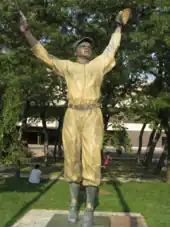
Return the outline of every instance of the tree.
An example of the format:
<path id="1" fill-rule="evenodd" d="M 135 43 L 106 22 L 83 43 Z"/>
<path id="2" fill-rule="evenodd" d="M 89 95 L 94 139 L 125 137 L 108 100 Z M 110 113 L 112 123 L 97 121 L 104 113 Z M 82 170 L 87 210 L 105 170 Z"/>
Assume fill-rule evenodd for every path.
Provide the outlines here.
<path id="1" fill-rule="evenodd" d="M 102 7 L 99 7 L 97 12 L 93 5 L 98 5 L 99 1 L 96 1 L 95 4 L 89 2 L 89 7 L 87 8 L 87 2 L 80 1 L 78 5 L 76 1 L 52 2 L 36 2 L 29 1 L 25 2 L 24 0 L 20 2 L 20 7 L 28 18 L 34 34 L 43 42 L 44 42 L 49 52 L 61 58 L 69 58 L 72 54 L 72 50 L 70 47 L 74 40 L 83 35 L 89 35 L 93 37 L 98 45 L 95 54 L 100 52 L 105 46 L 108 41 L 108 35 L 112 33 L 113 29 L 109 29 L 113 19 L 110 17 L 108 22 L 105 16 L 108 12 L 108 8 L 106 4 L 103 5 L 105 9 L 104 13 Z M 19 21 L 19 15 L 16 11 L 16 6 L 13 2 L 10 6 L 6 1 L 2 1 L 0 6 L 3 13 L 1 16 L 1 23 L 0 28 L 3 35 L 1 36 L 0 41 L 8 51 L 7 55 L 1 54 L 1 60 L 3 60 L 4 75 L 9 75 L 9 63 L 10 65 L 10 72 L 14 74 L 23 87 L 19 86 L 17 91 L 23 94 L 20 97 L 20 103 L 30 103 L 32 100 L 31 96 L 35 95 L 37 100 L 37 95 L 42 98 L 43 95 L 40 89 L 44 90 L 46 83 L 44 82 L 42 86 L 38 86 L 42 81 L 42 76 L 45 71 L 45 67 L 32 56 L 24 40 L 19 32 L 19 25 L 16 27 L 16 21 Z M 26 109 L 23 115 L 23 124 L 26 120 Z M 15 128 L 15 122 L 18 118 L 18 115 L 17 118 L 13 119 L 13 127 Z M 58 46 L 57 55 L 55 52 L 54 46 Z M 98 40 L 102 41 L 103 47 L 100 47 Z M 23 126 L 20 131 L 19 139 L 21 138 Z M 115 9 L 115 5 L 113 3 L 113 9 Z M 11 80 L 10 76 L 7 77 Z M 107 27 L 105 28 L 106 23 Z"/>
<path id="2" fill-rule="evenodd" d="M 138 5 L 138 24 L 136 32 L 131 33 L 132 38 L 138 47 L 138 52 L 135 52 L 130 56 L 132 64 L 137 63 L 136 59 L 140 58 L 140 68 L 144 73 L 152 75 L 155 79 L 151 86 L 148 87 L 147 98 L 151 99 L 153 112 L 155 113 L 156 117 L 160 122 L 164 129 L 167 137 L 168 144 L 170 143 L 168 137 L 170 138 L 169 134 L 169 96 L 169 68 L 168 64 L 169 60 L 169 44 L 170 46 L 169 31 L 170 21 L 169 10 L 167 1 L 155 2 L 150 3 L 148 0 L 148 4 L 144 4 Z M 168 145 L 168 154 L 170 153 L 170 145 Z"/>
<path id="3" fill-rule="evenodd" d="M 167 158 L 167 142 L 164 147 L 164 149 L 160 157 L 156 167 L 155 170 L 155 174 L 160 174 L 161 171 L 165 163 L 165 161 Z"/>
<path id="4" fill-rule="evenodd" d="M 29 19 L 29 22 L 33 32 L 47 48 L 51 54 L 61 58 L 74 59 L 71 46 L 74 41 L 83 36 L 91 36 L 94 40 L 96 44 L 94 55 L 101 53 L 109 41 L 110 36 L 114 29 L 112 25 L 116 14 L 120 10 L 125 7 L 131 7 L 133 10 L 133 16 L 129 25 L 124 28 L 123 40 L 117 56 L 117 67 L 105 77 L 104 83 L 102 89 L 102 95 L 101 100 L 104 119 L 106 129 L 110 117 L 129 110 L 128 105 L 121 102 L 130 98 L 134 105 L 139 107 L 138 110 L 145 109 L 138 114 L 143 119 L 143 123 L 154 120 L 153 116 L 161 125 L 166 134 L 169 141 L 170 141 L 169 108 L 169 58 L 169 47 L 170 43 L 169 38 L 169 15 L 166 1 L 156 2 L 146 1 L 145 5 L 142 0 L 132 1 L 112 1 L 108 0 L 82 1 L 69 0 L 57 2 L 55 1 L 28 1 L 20 0 L 20 7 Z M 1 123 L 3 125 L 1 135 L 1 142 L 7 130 L 8 135 L 15 129 L 15 123 L 19 115 L 21 104 L 33 100 L 44 105 L 55 98 L 50 89 L 45 89 L 50 80 L 46 79 L 46 67 L 33 57 L 23 38 L 20 34 L 15 22 L 19 20 L 19 16 L 16 12 L 16 6 L 13 2 L 10 6 L 6 1 L 1 1 L 0 6 L 2 12 L 0 29 L 1 33 L 0 41 L 6 49 L 11 50 L 5 55 L 0 53 L 0 59 L 3 65 L 1 69 L 2 85 L 4 89 L 3 94 L 7 101 L 5 105 L 1 105 L 1 112 L 3 116 Z M 19 106 L 11 115 L 7 121 L 6 117 L 10 104 L 7 109 L 7 104 L 11 98 L 7 98 L 11 88 L 12 85 L 16 93 L 15 102 L 14 106 Z M 139 94 L 138 90 L 141 85 L 146 79 L 148 75 L 153 75 L 155 79 L 154 83 Z M 168 157 L 170 157 L 170 143 L 168 141 Z M 60 80 L 57 76 L 57 84 L 61 87 Z M 141 104 L 143 99 L 146 103 L 143 108 Z M 30 97 L 35 94 L 36 99 Z M 20 86 L 24 85 L 25 90 Z M 48 94 L 43 93 L 45 90 Z M 40 116 L 40 112 L 36 114 Z M 136 95 L 133 96 L 134 91 Z M 12 131 L 8 130 L 10 127 Z"/>
<path id="5" fill-rule="evenodd" d="M 142 139 L 143 141 L 143 136 L 146 125 L 146 123 L 143 123 L 143 125 L 140 132 L 139 137 L 139 143 L 137 155 L 137 163 L 140 164 L 140 159 L 141 151 L 143 142 Z"/>

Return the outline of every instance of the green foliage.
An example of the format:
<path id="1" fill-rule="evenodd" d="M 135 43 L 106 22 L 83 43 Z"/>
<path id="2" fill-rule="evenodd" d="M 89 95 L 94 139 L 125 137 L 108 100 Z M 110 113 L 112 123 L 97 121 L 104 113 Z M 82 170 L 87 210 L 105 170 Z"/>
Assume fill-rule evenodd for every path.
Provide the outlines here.
<path id="1" fill-rule="evenodd" d="M 3 146 L 7 149 L 4 149 L 4 155 L 0 157 L 0 164 L 18 164 L 18 161 L 21 161 L 22 163 L 22 159 L 26 158 L 30 158 L 32 155 L 32 153 L 25 147 L 20 143 L 17 142 L 19 141 L 12 141 L 12 143 L 7 147 Z M 13 137 L 14 139 L 14 136 Z M 2 147 L 1 148 L 2 150 Z"/>
<path id="2" fill-rule="evenodd" d="M 108 146 L 113 146 L 115 148 L 119 150 L 119 149 L 123 149 L 123 150 L 131 152 L 132 151 L 131 148 L 132 147 L 130 139 L 127 132 L 126 128 L 119 124 L 113 124 L 112 126 L 113 132 L 106 132 L 104 137 L 104 141 L 103 145 L 105 146 L 110 145 Z"/>
<path id="3" fill-rule="evenodd" d="M 3 96 L 4 100 L 1 113 L 2 118 L 0 123 L 2 126 L 0 132 L 0 144 L 3 145 L 6 134 L 17 135 L 15 124 L 22 117 L 20 113 L 26 103 L 32 103 L 40 108 L 39 116 L 53 100 L 65 99 L 66 95 L 64 82 L 58 78 L 54 79 L 47 76 L 46 67 L 41 64 L 32 54 L 22 35 L 19 30 L 19 20 L 18 5 L 14 2 L 10 4 L 3 0 L 0 4 L 2 14 L 0 16 L 1 23 L 0 28 L 1 31 L 0 44 L 8 50 L 6 54 L 0 53 L 0 58 L 2 65 L 1 71 L 2 83 L 4 90 Z M 28 19 L 31 29 L 37 38 L 41 40 L 46 39 L 50 39 L 49 43 L 44 44 L 50 53 L 61 58 L 68 58 L 73 59 L 73 52 L 71 46 L 75 40 L 83 36 L 91 36 L 96 41 L 96 47 L 94 55 L 99 54 L 104 49 L 108 42 L 111 34 L 115 28 L 110 26 L 113 22 L 115 16 L 121 6 L 115 1 L 112 3 L 109 1 L 80 1 L 78 2 L 74 0 L 70 1 L 54 1 L 50 2 L 36 1 L 28 0 L 30 1 L 20 0 L 19 5 L 20 9 L 24 12 Z M 110 83 L 114 83 L 110 88 L 108 99 L 106 85 L 104 85 L 104 95 L 103 104 L 112 103 L 113 108 L 116 102 L 111 103 L 116 95 L 112 91 L 119 91 L 118 87 L 120 83 L 120 78 L 122 84 L 129 79 L 124 67 L 124 71 L 119 69 L 115 72 L 110 73 Z M 56 88 L 59 84 L 60 95 Z M 24 111 L 22 115 L 27 115 Z M 117 77 L 117 83 L 115 80 Z"/>
<path id="4" fill-rule="evenodd" d="M 106 75 L 101 92 L 101 100 L 104 119 L 122 113 L 136 117 L 145 122 L 164 121 L 164 126 L 169 125 L 170 108 L 169 104 L 170 80 L 169 72 L 170 48 L 170 17 L 167 1 L 152 1 L 148 0 L 144 2 L 140 0 L 133 1 L 87 0 L 76 1 L 76 0 L 47 1 L 19 0 L 19 7 L 27 17 L 32 31 L 39 40 L 46 40 L 44 44 L 50 53 L 60 58 L 74 59 L 72 47 L 73 42 L 83 36 L 90 36 L 94 39 L 96 46 L 94 52 L 94 56 L 101 53 L 108 43 L 111 35 L 114 30 L 114 20 L 117 13 L 124 8 L 128 7 L 132 8 L 132 17 L 127 26 L 123 29 L 122 42 L 118 53 L 116 57 L 117 64 L 113 71 Z M 35 115 L 39 117 L 43 110 L 45 115 L 48 106 L 55 100 L 66 99 L 66 85 L 64 81 L 58 77 L 52 76 L 47 77 L 46 67 L 38 60 L 33 56 L 28 45 L 19 30 L 19 18 L 18 7 L 16 3 L 2 0 L 0 4 L 0 8 L 1 12 L 0 17 L 1 22 L 0 27 L 1 34 L 0 39 L 0 43 L 2 47 L 8 50 L 6 54 L 0 53 L 1 70 L 0 93 L 0 145 L 4 148 L 5 140 L 9 135 L 13 137 L 12 141 L 15 145 L 18 136 L 15 125 L 18 120 L 22 120 L 23 116 L 27 116 L 33 102 L 35 107 L 39 106 L 39 112 Z M 147 75 L 152 75 L 155 79 L 151 85 L 144 88 L 140 89 L 147 80 Z M 118 144 L 120 139 L 119 136 L 115 136 L 119 139 L 113 141 L 113 144 Z M 124 100 L 131 100 L 131 105 L 127 106 Z M 151 58 L 154 51 L 155 59 Z M 126 134 L 123 135 L 126 141 Z"/>

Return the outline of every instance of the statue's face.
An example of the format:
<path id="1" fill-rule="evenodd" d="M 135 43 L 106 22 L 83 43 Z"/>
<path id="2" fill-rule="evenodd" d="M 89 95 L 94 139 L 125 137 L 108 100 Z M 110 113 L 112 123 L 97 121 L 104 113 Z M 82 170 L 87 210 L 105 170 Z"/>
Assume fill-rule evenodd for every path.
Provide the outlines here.
<path id="1" fill-rule="evenodd" d="M 83 42 L 79 44 L 76 49 L 76 56 L 78 57 L 87 58 L 85 59 L 90 59 L 92 54 L 92 47 L 90 43 L 86 42 Z"/>

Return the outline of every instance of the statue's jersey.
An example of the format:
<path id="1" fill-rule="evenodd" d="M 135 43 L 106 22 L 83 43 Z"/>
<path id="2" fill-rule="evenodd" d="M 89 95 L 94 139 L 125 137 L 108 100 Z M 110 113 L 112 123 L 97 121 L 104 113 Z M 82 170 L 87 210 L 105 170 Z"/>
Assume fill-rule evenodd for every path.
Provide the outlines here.
<path id="1" fill-rule="evenodd" d="M 98 102 L 100 95 L 100 90 L 103 79 L 103 76 L 115 66 L 115 53 L 120 43 L 120 39 L 121 35 L 117 30 L 112 36 L 109 44 L 101 55 L 100 55 L 86 64 L 82 64 L 70 61 L 71 60 L 61 60 L 49 54 L 45 48 L 38 42 L 32 49 L 35 55 L 50 66 L 52 67 L 55 72 L 59 75 L 64 77 L 67 83 L 68 92 L 67 97 L 68 95 L 68 100 L 70 104 L 78 105 L 81 104 L 90 104 Z"/>
<path id="2" fill-rule="evenodd" d="M 85 186 L 91 185 L 92 186 L 96 186 L 100 185 L 101 175 L 100 177 L 101 159 L 101 151 L 104 131 L 102 114 L 100 108 L 88 109 L 81 110 L 68 108 L 65 115 L 62 133 L 62 137 L 64 148 L 64 176 L 67 181 L 81 183 Z M 33 51 L 35 55 L 51 67 L 59 75 L 64 77 L 67 83 L 68 91 L 68 98 L 69 104 L 76 105 L 96 104 L 100 97 L 100 90 L 104 75 L 115 66 L 115 54 L 120 42 L 121 34 L 118 29 L 112 36 L 109 44 L 106 48 L 103 53 L 88 63 L 86 64 L 81 64 L 67 60 L 61 60 L 48 54 L 47 50 L 38 42 L 33 48 Z"/>

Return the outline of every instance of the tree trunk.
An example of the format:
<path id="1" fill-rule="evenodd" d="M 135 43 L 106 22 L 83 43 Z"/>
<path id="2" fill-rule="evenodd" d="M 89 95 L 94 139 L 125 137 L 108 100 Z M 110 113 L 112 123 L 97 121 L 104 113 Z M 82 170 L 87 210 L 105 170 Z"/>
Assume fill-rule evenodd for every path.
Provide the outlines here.
<path id="1" fill-rule="evenodd" d="M 57 161 L 57 157 L 56 159 L 57 151 L 57 143 L 58 145 L 57 137 L 56 139 L 53 152 L 53 159 L 56 164 Z"/>
<path id="2" fill-rule="evenodd" d="M 58 152 L 59 159 L 62 154 L 61 149 L 61 145 L 60 145 L 62 142 L 62 132 L 63 122 L 64 116 L 61 116 L 58 121 L 59 121 L 59 125 L 56 133 L 56 136 L 57 134 L 54 148 L 53 157 L 55 162 L 57 161 L 56 156 Z"/>
<path id="3" fill-rule="evenodd" d="M 57 160 L 56 156 L 58 155 L 58 158 L 61 159 L 62 157 L 62 149 L 61 144 L 62 146 L 62 140 L 60 135 L 58 135 L 56 139 L 54 148 L 53 155 L 54 162 L 57 162 Z M 56 132 L 59 133 L 61 134 L 61 132 Z"/>
<path id="4" fill-rule="evenodd" d="M 27 112 L 29 107 L 29 103 L 27 100 L 26 103 L 23 107 L 22 112 L 20 118 L 21 116 L 22 121 L 21 122 L 21 126 L 19 130 L 18 141 L 21 142 L 23 137 L 23 134 L 27 125 Z"/>
<path id="5" fill-rule="evenodd" d="M 63 116 L 59 118 L 59 122 L 58 133 L 58 155 L 61 160 L 62 155 L 62 151 L 61 147 L 62 143 L 62 130 L 64 117 Z"/>
<path id="6" fill-rule="evenodd" d="M 161 126 L 157 131 L 154 139 L 153 140 L 153 141 L 149 149 L 147 157 L 145 163 L 145 165 L 149 168 L 152 163 L 152 160 L 154 152 L 156 145 L 160 138 L 162 130 Z"/>
<path id="7" fill-rule="evenodd" d="M 60 161 L 62 158 L 63 153 L 62 144 L 62 140 L 60 136 L 58 147 L 58 153 Z"/>
<path id="8" fill-rule="evenodd" d="M 143 162 L 142 162 L 144 166 L 145 166 L 148 154 L 150 148 L 152 144 L 156 131 L 156 129 L 153 129 L 150 135 L 149 140 L 147 146 L 147 147 L 143 160 Z"/>
<path id="9" fill-rule="evenodd" d="M 137 155 L 137 161 L 138 165 L 140 162 L 140 158 L 141 152 L 143 141 L 143 136 L 146 125 L 146 123 L 144 123 L 141 129 L 139 137 L 139 145 Z"/>
<path id="10" fill-rule="evenodd" d="M 21 125 L 19 131 L 18 141 L 21 142 L 23 138 L 23 134 L 25 130 L 27 123 L 27 117 L 25 118 L 23 118 L 21 122 Z"/>
<path id="11" fill-rule="evenodd" d="M 44 159 L 46 167 L 47 165 L 47 159 L 48 149 L 48 145 L 49 139 L 48 141 L 49 137 L 48 139 L 48 133 L 46 123 L 46 119 L 43 115 L 41 118 L 43 127 L 44 141 L 44 150 L 45 158 Z"/>
<path id="12" fill-rule="evenodd" d="M 167 141 L 167 149 L 168 153 L 167 158 L 167 183 L 170 184 L 170 128 L 168 125 L 168 130 L 166 131 Z"/>
<path id="13" fill-rule="evenodd" d="M 168 158 L 167 161 L 167 183 L 170 184 L 170 158 Z"/>
<path id="14" fill-rule="evenodd" d="M 167 157 L 167 152 L 164 150 L 161 155 L 158 163 L 156 168 L 155 169 L 155 174 L 160 174 L 161 171 L 163 166 L 164 166 L 164 163 Z"/>
<path id="15" fill-rule="evenodd" d="M 105 115 L 103 116 L 104 126 L 104 131 L 107 131 L 107 129 L 110 117 L 109 115 Z"/>

